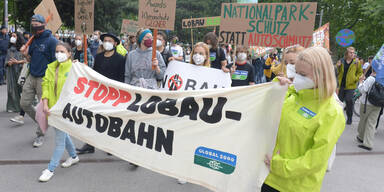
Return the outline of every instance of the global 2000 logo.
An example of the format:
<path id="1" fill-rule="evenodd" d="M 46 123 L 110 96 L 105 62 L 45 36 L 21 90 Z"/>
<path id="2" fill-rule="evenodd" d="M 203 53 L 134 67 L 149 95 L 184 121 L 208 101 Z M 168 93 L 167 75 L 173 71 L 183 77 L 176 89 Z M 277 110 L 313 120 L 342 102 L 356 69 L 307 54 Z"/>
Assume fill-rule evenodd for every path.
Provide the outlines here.
<path id="1" fill-rule="evenodd" d="M 198 147 L 195 151 L 194 160 L 194 164 L 196 164 L 217 171 L 221 172 L 225 174 L 230 174 L 234 172 L 236 165 L 237 158 L 236 155 L 204 147 Z"/>

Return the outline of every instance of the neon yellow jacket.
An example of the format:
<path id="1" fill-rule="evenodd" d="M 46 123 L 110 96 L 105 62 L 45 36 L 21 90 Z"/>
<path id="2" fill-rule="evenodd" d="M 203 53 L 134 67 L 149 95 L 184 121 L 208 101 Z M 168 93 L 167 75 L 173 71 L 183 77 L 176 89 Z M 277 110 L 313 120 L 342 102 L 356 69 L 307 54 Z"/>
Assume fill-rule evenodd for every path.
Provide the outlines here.
<path id="1" fill-rule="evenodd" d="M 56 60 L 48 65 L 46 70 L 45 75 L 43 78 L 42 87 L 42 99 L 48 99 L 48 107 L 50 108 L 55 105 L 57 101 L 59 98 L 60 94 L 65 82 L 72 65 L 72 61 L 68 60 L 64 62 L 59 65 L 59 62 Z M 55 81 L 56 71 L 57 65 L 59 68 L 57 82 L 56 94 L 55 91 Z"/>
<path id="2" fill-rule="evenodd" d="M 298 92 L 291 86 L 288 90 L 283 106 L 279 128 L 276 143 L 271 162 L 270 173 L 265 181 L 266 184 L 282 192 L 318 192 L 320 191 L 330 155 L 338 139 L 344 130 L 345 122 L 343 111 L 340 106 L 333 97 L 320 102 L 317 95 L 315 95 L 316 89 L 305 89 Z"/>
<path id="3" fill-rule="evenodd" d="M 117 53 L 118 53 L 123 56 L 125 57 L 128 52 L 121 43 L 120 44 L 116 46 L 116 49 Z"/>
<path id="4" fill-rule="evenodd" d="M 346 75 L 346 80 L 345 89 L 348 90 L 356 89 L 357 87 L 357 82 L 358 82 L 360 77 L 363 73 L 363 71 L 362 67 L 356 59 L 354 59 L 350 66 Z M 338 72 L 338 84 L 340 88 L 344 71 L 344 64 L 345 63 L 341 62 L 341 66 L 337 68 Z"/>

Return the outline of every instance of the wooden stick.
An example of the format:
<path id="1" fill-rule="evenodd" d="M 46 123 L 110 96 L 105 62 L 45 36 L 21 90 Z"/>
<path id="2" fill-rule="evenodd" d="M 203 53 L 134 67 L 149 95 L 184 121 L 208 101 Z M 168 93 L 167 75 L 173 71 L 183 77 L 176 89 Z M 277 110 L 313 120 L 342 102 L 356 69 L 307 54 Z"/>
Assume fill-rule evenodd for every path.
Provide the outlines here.
<path id="1" fill-rule="evenodd" d="M 87 36 L 85 33 L 83 37 L 84 41 L 84 46 L 83 44 L 84 52 L 83 50 L 84 56 L 84 64 L 88 65 L 87 50 Z"/>
<path id="2" fill-rule="evenodd" d="M 153 34 L 153 38 L 152 53 L 152 61 L 156 59 L 157 41 L 157 36 L 158 30 L 156 29 L 154 29 Z M 152 65 L 152 70 L 155 70 L 156 68 L 156 66 L 154 65 Z"/>

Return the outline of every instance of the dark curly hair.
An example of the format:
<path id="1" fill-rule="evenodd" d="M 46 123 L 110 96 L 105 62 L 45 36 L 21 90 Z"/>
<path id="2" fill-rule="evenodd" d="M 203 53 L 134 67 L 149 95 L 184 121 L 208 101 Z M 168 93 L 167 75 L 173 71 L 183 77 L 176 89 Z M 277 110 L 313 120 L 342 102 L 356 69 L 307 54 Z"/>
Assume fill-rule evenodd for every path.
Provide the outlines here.
<path id="1" fill-rule="evenodd" d="M 25 43 L 25 42 L 24 38 L 22 34 L 18 32 L 13 32 L 11 33 L 10 34 L 11 38 L 12 36 L 12 34 L 16 34 L 17 38 L 16 44 L 15 44 L 17 51 L 20 51 L 20 49 Z M 12 45 L 11 42 L 10 44 L 9 42 L 9 49 Z"/>

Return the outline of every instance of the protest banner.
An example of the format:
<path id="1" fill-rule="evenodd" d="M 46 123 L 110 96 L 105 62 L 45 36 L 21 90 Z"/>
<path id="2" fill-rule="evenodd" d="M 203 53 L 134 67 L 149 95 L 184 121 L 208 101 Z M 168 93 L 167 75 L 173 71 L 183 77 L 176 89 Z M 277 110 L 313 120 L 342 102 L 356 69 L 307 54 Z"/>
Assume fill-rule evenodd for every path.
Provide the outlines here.
<path id="1" fill-rule="evenodd" d="M 138 22 L 133 20 L 123 19 L 122 22 L 121 32 L 122 34 L 126 34 L 131 36 L 135 36 L 137 32 L 139 27 L 138 26 Z"/>
<path id="2" fill-rule="evenodd" d="M 154 29 L 170 30 L 174 30 L 175 15 L 176 9 L 176 0 L 139 0 L 139 11 L 138 22 L 140 27 Z"/>
<path id="3" fill-rule="evenodd" d="M 317 3 L 307 2 L 301 3 L 269 3 L 249 4 L 227 3 L 222 3 L 219 43 L 228 44 L 234 44 L 248 46 L 253 46 L 272 47 L 283 48 L 294 45 L 299 44 L 305 47 L 311 46 L 312 40 L 313 30 L 316 13 Z"/>
<path id="4" fill-rule="evenodd" d="M 372 68 L 375 70 L 376 74 L 376 81 L 380 83 L 380 84 L 384 86 L 384 44 L 383 44 L 378 52 L 375 56 L 373 60 L 372 61 Z"/>
<path id="5" fill-rule="evenodd" d="M 94 31 L 94 0 L 75 0 L 75 33 L 80 34 L 84 34 L 91 35 Z"/>
<path id="6" fill-rule="evenodd" d="M 112 154 L 120 158 L 156 172 L 173 177 L 184 179 L 189 182 L 202 185 L 214 191 L 229 192 L 253 192 L 258 190 L 268 174 L 268 169 L 264 162 L 265 155 L 272 153 L 279 124 L 282 105 L 287 88 L 275 83 L 268 83 L 259 85 L 230 88 L 189 91 L 166 91 L 146 89 L 129 85 L 109 79 L 97 73 L 87 66 L 79 63 L 74 63 L 65 83 L 58 101 L 50 110 L 49 125 L 59 129 L 80 140 Z"/>
<path id="7" fill-rule="evenodd" d="M 216 16 L 218 17 L 207 17 L 199 18 L 183 19 L 182 22 L 182 27 L 183 29 L 188 28 L 192 28 L 207 27 L 211 27 L 220 26 L 220 16 Z"/>
<path id="8" fill-rule="evenodd" d="M 47 19 L 49 16 L 49 22 L 47 22 L 46 29 L 48 29 L 52 31 L 52 34 L 55 34 L 61 26 L 62 25 L 62 21 L 53 0 L 44 0 L 35 8 L 34 12 L 35 14 L 39 14 L 43 16 Z"/>
<path id="9" fill-rule="evenodd" d="M 223 88 L 227 88 L 231 87 L 231 78 L 229 73 L 225 73 L 221 70 L 190 64 L 178 61 L 171 61 L 168 66 L 165 72 L 164 78 L 162 81 L 160 89 L 167 90 L 195 90 L 202 89 Z"/>
<path id="10" fill-rule="evenodd" d="M 330 50 L 329 33 L 329 23 L 328 23 L 315 30 L 315 32 L 313 34 L 313 39 L 312 46 L 320 46 L 326 48 L 329 52 Z"/>

